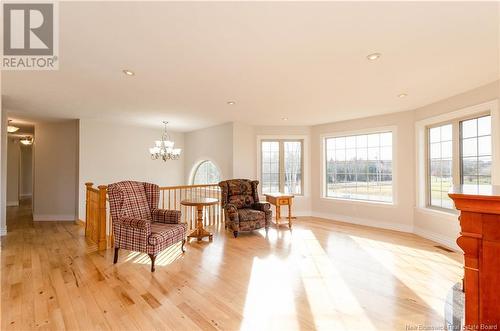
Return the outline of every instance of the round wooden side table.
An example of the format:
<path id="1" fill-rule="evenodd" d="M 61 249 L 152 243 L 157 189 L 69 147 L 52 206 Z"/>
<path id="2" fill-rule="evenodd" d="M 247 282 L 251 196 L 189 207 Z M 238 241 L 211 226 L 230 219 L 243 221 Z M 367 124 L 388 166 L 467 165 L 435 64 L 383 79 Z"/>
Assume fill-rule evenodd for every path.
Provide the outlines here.
<path id="1" fill-rule="evenodd" d="M 196 228 L 188 235 L 188 239 L 195 238 L 200 241 L 205 237 L 209 236 L 209 241 L 212 241 L 213 237 L 213 234 L 206 230 L 203 226 L 203 208 L 206 206 L 210 206 L 219 203 L 219 200 L 214 198 L 193 198 L 191 199 L 186 199 L 181 201 L 181 205 L 188 206 L 196 207 L 197 211 L 197 217 Z"/>

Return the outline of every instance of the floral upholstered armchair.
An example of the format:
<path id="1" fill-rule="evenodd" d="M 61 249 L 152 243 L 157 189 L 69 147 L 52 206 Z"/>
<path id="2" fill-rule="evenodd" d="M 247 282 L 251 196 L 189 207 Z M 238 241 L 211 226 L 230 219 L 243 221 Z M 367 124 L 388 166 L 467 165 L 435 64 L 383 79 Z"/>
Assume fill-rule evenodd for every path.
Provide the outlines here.
<path id="1" fill-rule="evenodd" d="M 108 192 L 110 209 L 113 225 L 115 254 L 114 255 L 114 264 L 118 259 L 118 252 L 120 248 L 133 251 L 147 253 L 151 260 L 151 272 L 155 271 L 155 257 L 162 251 L 174 244 L 182 242 L 181 249 L 183 253 L 187 229 L 187 224 L 180 223 L 181 211 L 158 209 L 160 191 L 157 185 L 149 183 L 130 181 L 124 181 L 108 185 Z"/>
<path id="2" fill-rule="evenodd" d="M 263 203 L 259 202 L 257 187 L 259 182 L 246 179 L 235 179 L 219 182 L 222 192 L 222 205 L 224 209 L 225 216 L 226 228 L 232 229 L 235 239 L 238 235 L 239 231 L 250 231 L 264 227 L 267 231 L 271 223 L 272 213 L 269 202 Z"/>

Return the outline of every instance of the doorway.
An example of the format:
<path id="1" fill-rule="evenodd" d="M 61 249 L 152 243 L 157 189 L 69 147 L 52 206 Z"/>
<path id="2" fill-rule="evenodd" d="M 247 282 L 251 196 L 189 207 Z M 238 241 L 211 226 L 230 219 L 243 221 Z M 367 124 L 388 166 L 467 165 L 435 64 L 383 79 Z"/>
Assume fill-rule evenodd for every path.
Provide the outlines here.
<path id="1" fill-rule="evenodd" d="M 33 156 L 34 128 L 33 124 L 11 118 L 8 120 L 7 139 L 7 208 L 22 206 L 24 210 L 28 210 L 32 211 L 33 185 Z"/>

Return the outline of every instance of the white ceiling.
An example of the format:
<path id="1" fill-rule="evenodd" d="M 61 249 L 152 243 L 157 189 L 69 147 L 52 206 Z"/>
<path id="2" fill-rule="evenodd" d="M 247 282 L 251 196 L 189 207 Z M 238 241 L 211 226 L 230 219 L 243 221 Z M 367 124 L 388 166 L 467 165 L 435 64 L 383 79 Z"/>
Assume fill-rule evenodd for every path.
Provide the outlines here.
<path id="1" fill-rule="evenodd" d="M 187 131 L 228 121 L 240 121 L 258 125 L 310 125 L 412 109 L 468 90 L 498 79 L 498 3 L 479 2 L 436 3 L 428 2 L 344 2 L 245 2 L 196 3 L 120 2 L 67 3 L 60 3 L 60 71 L 2 72 L 4 107 L 17 113 L 68 118 L 99 118 L 161 126 L 161 119 L 169 120 L 174 130 Z M 378 61 L 368 61 L 365 56 L 374 52 L 383 53 Z M 127 77 L 121 71 L 126 68 L 135 71 L 135 77 Z M 403 92 L 409 94 L 405 99 L 396 96 Z M 235 105 L 226 105 L 229 100 L 237 101 Z"/>

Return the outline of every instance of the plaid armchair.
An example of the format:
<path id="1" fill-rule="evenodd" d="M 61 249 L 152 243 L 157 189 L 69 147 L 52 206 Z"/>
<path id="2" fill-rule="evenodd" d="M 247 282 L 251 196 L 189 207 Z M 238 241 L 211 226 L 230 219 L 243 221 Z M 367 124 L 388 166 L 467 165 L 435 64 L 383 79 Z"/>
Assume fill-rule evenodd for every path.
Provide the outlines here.
<path id="1" fill-rule="evenodd" d="M 181 249 L 183 253 L 187 229 L 187 225 L 180 222 L 181 211 L 158 209 L 159 197 L 159 187 L 154 184 L 131 181 L 124 181 L 108 185 L 108 191 L 110 210 L 113 223 L 115 253 L 113 262 L 117 264 L 119 248 L 147 253 L 151 260 L 151 272 L 155 271 L 155 259 L 157 254 L 173 244 L 182 241 Z"/>
<path id="2" fill-rule="evenodd" d="M 222 192 L 222 204 L 225 214 L 226 228 L 230 228 L 233 232 L 235 239 L 238 235 L 239 231 L 250 231 L 264 227 L 267 231 L 271 223 L 272 213 L 269 202 L 263 203 L 259 202 L 257 187 L 259 182 L 246 179 L 235 179 L 219 182 Z"/>

